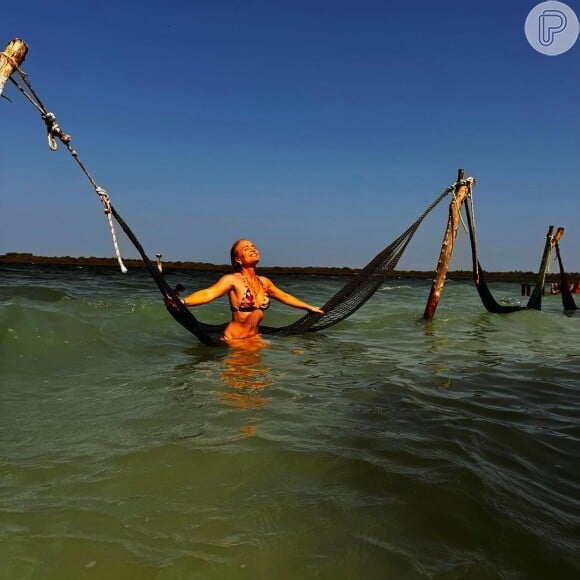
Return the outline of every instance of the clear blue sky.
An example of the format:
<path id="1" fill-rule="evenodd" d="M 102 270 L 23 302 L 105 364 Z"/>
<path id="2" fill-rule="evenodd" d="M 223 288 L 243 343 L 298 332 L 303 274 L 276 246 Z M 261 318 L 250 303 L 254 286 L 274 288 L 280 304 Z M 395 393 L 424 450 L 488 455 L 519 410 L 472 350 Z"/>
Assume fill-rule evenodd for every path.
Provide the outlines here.
<path id="1" fill-rule="evenodd" d="M 522 0 L 500 1 L 277 0 L 67 1 L 12 3 L 0 20 L 3 47 L 15 36 L 26 40 L 30 49 L 23 67 L 47 108 L 55 114 L 88 168 L 150 253 L 162 252 L 165 259 L 225 263 L 231 242 L 239 238 L 252 238 L 262 251 L 262 265 L 360 267 L 409 226 L 439 193 L 454 181 L 459 167 L 477 179 L 475 199 L 481 262 L 487 270 L 537 270 L 548 225 L 566 227 L 561 249 L 567 270 L 580 271 L 580 41 L 566 54 L 548 58 L 532 49 L 523 32 L 527 13 L 539 2 Z M 113 250 L 102 207 L 88 182 L 62 145 L 55 154 L 48 149 L 39 113 L 9 83 L 0 104 L 1 142 L 0 253 L 15 251 L 46 255 L 113 256 Z M 401 268 L 434 269 L 449 211 L 447 199 L 423 224 L 400 263 Z M 470 268 L 468 236 L 460 231 L 451 268 Z M 137 256 L 127 239 L 120 237 L 124 257 Z M 580 16 L 580 1 L 566 2 Z"/>

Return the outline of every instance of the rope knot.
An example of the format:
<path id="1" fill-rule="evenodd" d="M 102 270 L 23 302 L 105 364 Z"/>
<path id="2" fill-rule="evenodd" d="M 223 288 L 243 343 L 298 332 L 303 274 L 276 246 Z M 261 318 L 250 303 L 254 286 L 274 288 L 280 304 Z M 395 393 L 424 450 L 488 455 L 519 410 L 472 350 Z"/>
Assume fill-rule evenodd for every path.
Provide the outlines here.
<path id="1" fill-rule="evenodd" d="M 111 214 L 111 205 L 109 196 L 106 190 L 98 186 L 95 189 L 95 190 L 99 197 L 104 207 L 104 214 Z"/>
<path id="2" fill-rule="evenodd" d="M 63 132 L 56 120 L 56 116 L 50 112 L 40 115 L 44 121 L 47 128 L 47 137 L 49 148 L 53 151 L 57 151 L 57 145 L 56 138 L 60 139 L 62 143 L 67 144 L 71 142 L 71 136 Z"/>
<path id="3" fill-rule="evenodd" d="M 112 217 L 112 208 L 109 196 L 105 189 L 95 184 L 95 190 L 99 197 L 104 207 L 104 212 L 107 216 L 114 247 L 118 262 L 123 273 L 127 273 L 127 269 L 124 264 L 121 257 L 116 235 Z"/>

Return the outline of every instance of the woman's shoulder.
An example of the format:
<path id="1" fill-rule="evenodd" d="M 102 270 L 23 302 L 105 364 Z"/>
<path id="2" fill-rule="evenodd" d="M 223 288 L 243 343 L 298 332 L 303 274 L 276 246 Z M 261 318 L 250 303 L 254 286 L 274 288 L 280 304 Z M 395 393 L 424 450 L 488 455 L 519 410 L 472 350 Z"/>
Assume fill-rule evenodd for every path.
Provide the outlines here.
<path id="1" fill-rule="evenodd" d="M 234 272 L 223 275 L 221 279 L 222 281 L 232 285 L 233 286 L 237 286 L 245 284 L 245 280 L 243 275 L 239 272 Z"/>
<path id="2" fill-rule="evenodd" d="M 235 284 L 239 283 L 239 279 L 237 275 L 237 273 L 228 273 L 220 277 L 216 284 L 222 285 L 226 284 L 232 286 L 237 285 Z"/>
<path id="3" fill-rule="evenodd" d="M 258 277 L 260 281 L 265 288 L 267 288 L 274 285 L 272 281 L 267 277 L 262 275 L 258 276 Z"/>

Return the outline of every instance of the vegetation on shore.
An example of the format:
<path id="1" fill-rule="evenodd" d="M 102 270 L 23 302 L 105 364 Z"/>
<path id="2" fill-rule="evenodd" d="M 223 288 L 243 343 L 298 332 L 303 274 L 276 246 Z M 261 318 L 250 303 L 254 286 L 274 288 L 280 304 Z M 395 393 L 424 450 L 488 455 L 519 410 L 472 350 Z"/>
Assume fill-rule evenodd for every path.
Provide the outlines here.
<path id="1" fill-rule="evenodd" d="M 30 253 L 22 253 L 13 252 L 0 255 L 0 264 L 23 264 L 95 267 L 114 267 L 119 265 L 115 258 L 82 257 L 64 256 L 60 257 L 48 256 L 37 256 Z M 261 267 L 260 271 L 265 274 L 338 275 L 355 275 L 360 269 L 345 267 L 289 267 L 277 266 L 275 267 Z M 230 265 L 226 264 L 219 265 L 201 262 L 163 261 L 163 270 L 189 270 L 222 272 L 231 270 Z M 536 276 L 535 272 L 514 270 L 509 272 L 486 272 L 486 278 L 490 281 L 503 281 L 523 283 L 533 282 Z M 431 279 L 434 275 L 434 271 L 412 270 L 402 271 L 396 270 L 392 276 L 423 279 Z M 461 270 L 448 272 L 448 278 L 460 280 L 464 279 L 468 280 L 472 278 L 472 272 L 468 270 Z M 130 268 L 140 268 L 145 267 L 141 259 L 125 259 L 125 264 Z M 559 281 L 559 274 L 549 274 L 546 282 Z M 580 273 L 568 273 L 571 279 L 580 279 Z"/>

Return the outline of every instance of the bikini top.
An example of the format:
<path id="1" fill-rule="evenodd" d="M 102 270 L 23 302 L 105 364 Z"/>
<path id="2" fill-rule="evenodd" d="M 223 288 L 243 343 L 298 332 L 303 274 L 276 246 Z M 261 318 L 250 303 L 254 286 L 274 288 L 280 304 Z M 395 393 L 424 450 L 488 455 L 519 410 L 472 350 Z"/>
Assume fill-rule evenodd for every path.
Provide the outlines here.
<path id="1" fill-rule="evenodd" d="M 262 304 L 258 306 L 256 305 L 255 300 L 245 276 L 243 276 L 245 284 L 245 290 L 244 295 L 237 308 L 233 307 L 231 308 L 232 312 L 249 312 L 257 310 L 266 310 L 270 305 L 270 299 L 267 293 L 263 287 L 263 284 L 258 277 L 258 281 L 264 290 L 264 298 Z"/>

